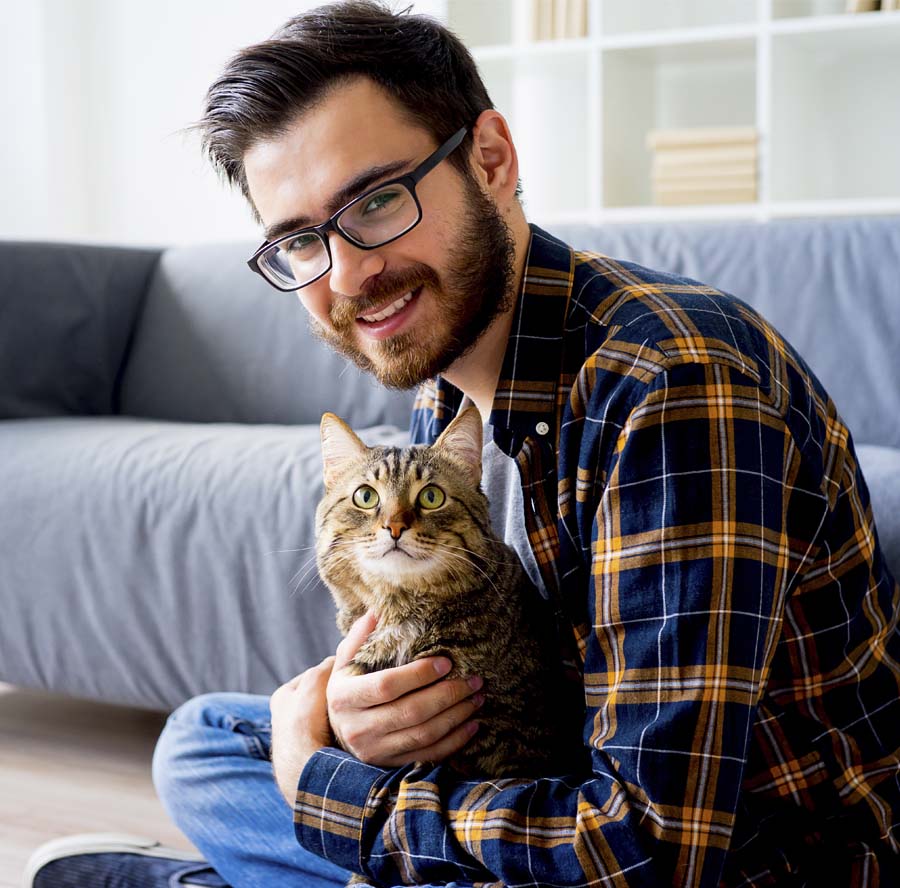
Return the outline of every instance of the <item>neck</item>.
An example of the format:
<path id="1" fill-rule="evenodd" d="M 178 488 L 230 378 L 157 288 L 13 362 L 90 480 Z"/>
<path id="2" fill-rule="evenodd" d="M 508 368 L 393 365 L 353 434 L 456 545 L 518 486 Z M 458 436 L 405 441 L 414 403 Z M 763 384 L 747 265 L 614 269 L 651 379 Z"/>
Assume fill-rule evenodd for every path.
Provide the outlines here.
<path id="1" fill-rule="evenodd" d="M 502 314 L 498 315 L 479 339 L 473 349 L 456 361 L 441 375 L 470 398 L 480 412 L 483 422 L 488 423 L 507 345 L 518 298 L 522 286 L 531 233 L 521 208 L 517 203 L 514 217 L 509 224 L 515 246 L 515 278 L 509 307 Z"/>

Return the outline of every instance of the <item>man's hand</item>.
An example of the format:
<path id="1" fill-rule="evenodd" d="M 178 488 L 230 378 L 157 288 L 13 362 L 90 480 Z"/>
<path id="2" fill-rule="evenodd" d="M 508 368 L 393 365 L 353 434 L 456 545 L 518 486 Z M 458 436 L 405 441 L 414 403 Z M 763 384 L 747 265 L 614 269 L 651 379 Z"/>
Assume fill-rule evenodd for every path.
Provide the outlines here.
<path id="1" fill-rule="evenodd" d="M 347 666 L 376 626 L 377 618 L 370 612 L 355 622 L 337 650 L 327 687 L 327 710 L 332 728 L 342 747 L 363 762 L 383 767 L 399 767 L 415 761 L 442 761 L 462 748 L 478 728 L 471 717 L 483 701 L 483 695 L 475 693 L 483 685 L 480 677 L 441 680 L 453 666 L 447 657 L 432 657 L 365 675 L 356 675 Z"/>
<path id="2" fill-rule="evenodd" d="M 319 749 L 333 744 L 333 737 L 329 726 L 325 690 L 335 659 L 331 656 L 292 679 L 277 689 L 270 698 L 270 706 L 272 725 L 272 761 L 275 778 L 279 788 L 289 805 L 293 808 L 299 778 L 309 758 Z"/>

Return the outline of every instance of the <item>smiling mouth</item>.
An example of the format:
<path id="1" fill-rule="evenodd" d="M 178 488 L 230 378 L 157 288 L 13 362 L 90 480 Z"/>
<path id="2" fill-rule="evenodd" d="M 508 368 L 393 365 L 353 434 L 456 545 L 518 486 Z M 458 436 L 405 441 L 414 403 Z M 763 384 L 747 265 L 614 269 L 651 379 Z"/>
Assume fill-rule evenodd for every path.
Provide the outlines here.
<path id="1" fill-rule="evenodd" d="M 381 307 L 377 311 L 358 315 L 356 319 L 371 324 L 379 323 L 393 316 L 404 308 L 418 295 L 421 290 L 421 285 L 409 291 L 397 299 Z"/>

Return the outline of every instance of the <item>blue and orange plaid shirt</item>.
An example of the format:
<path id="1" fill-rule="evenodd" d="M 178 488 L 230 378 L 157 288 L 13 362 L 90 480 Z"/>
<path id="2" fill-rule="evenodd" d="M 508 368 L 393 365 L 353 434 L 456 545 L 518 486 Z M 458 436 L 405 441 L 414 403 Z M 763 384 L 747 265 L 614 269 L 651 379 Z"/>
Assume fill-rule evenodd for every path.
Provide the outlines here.
<path id="1" fill-rule="evenodd" d="M 900 589 L 885 567 L 851 437 L 828 396 L 798 354 L 749 306 L 708 286 L 599 255 L 577 252 L 534 226 L 526 271 L 491 417 L 496 444 L 518 462 L 524 491 L 526 528 L 545 582 L 567 622 L 582 680 L 591 773 L 539 779 L 464 780 L 447 767 L 427 763 L 386 771 L 330 747 L 313 755 L 300 780 L 294 812 L 296 836 L 305 848 L 381 885 L 636 886 L 900 885 L 898 814 L 900 810 Z M 413 440 L 431 443 L 453 418 L 461 392 L 439 378 L 422 387 L 413 416 Z"/>

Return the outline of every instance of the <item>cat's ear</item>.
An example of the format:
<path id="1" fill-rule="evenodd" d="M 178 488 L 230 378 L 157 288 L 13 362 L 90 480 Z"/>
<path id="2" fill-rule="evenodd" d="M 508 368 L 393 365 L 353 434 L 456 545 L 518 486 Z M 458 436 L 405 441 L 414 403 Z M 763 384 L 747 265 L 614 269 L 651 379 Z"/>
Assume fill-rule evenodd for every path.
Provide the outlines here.
<path id="1" fill-rule="evenodd" d="M 334 482 L 352 463 L 357 461 L 365 454 L 367 447 L 342 419 L 331 413 L 325 413 L 321 419 L 320 428 L 322 446 L 324 482 L 326 487 L 330 487 Z"/>
<path id="2" fill-rule="evenodd" d="M 437 440 L 433 446 L 465 469 L 474 486 L 480 484 L 482 472 L 483 425 L 480 413 L 476 406 L 471 406 L 454 418 Z"/>

